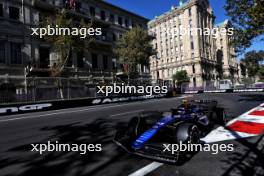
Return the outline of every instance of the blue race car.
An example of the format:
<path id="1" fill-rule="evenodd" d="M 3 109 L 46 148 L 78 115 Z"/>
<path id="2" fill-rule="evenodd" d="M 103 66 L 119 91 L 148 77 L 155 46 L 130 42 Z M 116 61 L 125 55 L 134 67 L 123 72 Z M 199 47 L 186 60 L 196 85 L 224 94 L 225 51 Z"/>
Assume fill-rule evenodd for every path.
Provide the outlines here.
<path id="1" fill-rule="evenodd" d="M 119 126 L 114 138 L 114 142 L 130 153 L 161 162 L 173 164 L 178 164 L 180 161 L 188 152 L 181 152 L 173 153 L 168 151 L 164 151 L 164 147 L 167 144 L 177 144 L 181 143 L 190 144 L 201 144 L 200 137 L 204 136 L 213 129 L 216 124 L 223 125 L 226 123 L 225 109 L 217 106 L 217 101 L 211 100 L 194 100 L 189 103 L 185 101 L 179 106 L 173 109 L 169 112 L 164 113 L 156 111 L 140 113 L 138 116 L 132 118 L 129 122 L 127 126 Z"/>

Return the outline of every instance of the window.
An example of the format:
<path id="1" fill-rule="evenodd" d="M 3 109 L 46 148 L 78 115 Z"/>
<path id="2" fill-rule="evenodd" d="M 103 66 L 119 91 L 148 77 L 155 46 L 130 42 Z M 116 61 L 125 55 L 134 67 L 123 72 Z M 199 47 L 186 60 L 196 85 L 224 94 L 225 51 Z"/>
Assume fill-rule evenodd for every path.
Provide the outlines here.
<path id="1" fill-rule="evenodd" d="M 41 13 L 39 13 L 39 23 L 42 24 L 45 20 L 46 16 Z"/>
<path id="2" fill-rule="evenodd" d="M 184 46 L 180 45 L 180 51 L 183 51 L 183 47 Z"/>
<path id="3" fill-rule="evenodd" d="M 0 17 L 3 17 L 3 4 L 0 4 Z"/>
<path id="4" fill-rule="evenodd" d="M 114 33 L 112 33 L 112 41 L 116 41 L 116 34 Z"/>
<path id="5" fill-rule="evenodd" d="M 194 53 L 191 54 L 192 59 L 194 59 Z"/>
<path id="6" fill-rule="evenodd" d="M 49 64 L 50 50 L 49 48 L 45 47 L 39 47 L 39 55 L 40 67 L 43 68 L 48 68 Z"/>
<path id="7" fill-rule="evenodd" d="M 189 11 L 189 16 L 192 16 L 192 12 L 190 8 Z"/>
<path id="8" fill-rule="evenodd" d="M 192 51 L 194 48 L 194 44 L 195 43 L 191 42 L 191 47 Z"/>
<path id="9" fill-rule="evenodd" d="M 11 43 L 11 64 L 22 64 L 22 60 L 21 49 L 21 44 L 13 43 Z"/>
<path id="10" fill-rule="evenodd" d="M 193 87 L 196 88 L 196 78 L 194 76 L 193 81 Z"/>
<path id="11" fill-rule="evenodd" d="M 129 25 L 129 20 L 127 19 L 125 19 L 125 25 L 128 29 Z"/>
<path id="12" fill-rule="evenodd" d="M 105 70 L 108 69 L 108 56 L 104 55 L 103 58 L 103 67 Z"/>
<path id="13" fill-rule="evenodd" d="M 107 32 L 103 30 L 102 33 L 102 40 L 105 41 L 107 40 Z"/>
<path id="14" fill-rule="evenodd" d="M 101 20 L 105 20 L 104 21 L 106 20 L 106 16 L 105 11 L 101 11 Z"/>
<path id="15" fill-rule="evenodd" d="M 194 74 L 196 72 L 195 67 L 195 65 L 192 65 L 192 70 Z"/>
<path id="16" fill-rule="evenodd" d="M 98 59 L 97 54 L 92 54 L 92 67 L 93 69 L 97 69 L 98 67 Z"/>
<path id="17" fill-rule="evenodd" d="M 94 17 L 95 15 L 95 8 L 94 7 L 90 7 L 90 15 Z"/>
<path id="18" fill-rule="evenodd" d="M 118 17 L 118 24 L 122 26 L 123 24 L 123 22 L 122 17 Z"/>
<path id="19" fill-rule="evenodd" d="M 84 62 L 83 51 L 79 51 L 78 53 L 77 51 L 77 67 L 79 68 L 83 68 L 84 66 Z"/>
<path id="20" fill-rule="evenodd" d="M 114 23 L 115 22 L 115 18 L 113 14 L 110 14 L 110 22 Z"/>
<path id="21" fill-rule="evenodd" d="M 76 4 L 75 8 L 77 12 L 80 12 L 82 8 L 82 3 L 80 2 L 76 2 Z"/>
<path id="22" fill-rule="evenodd" d="M 136 23 L 132 21 L 132 28 L 136 27 Z"/>
<path id="23" fill-rule="evenodd" d="M 192 27 L 192 20 L 189 20 L 189 25 L 191 29 Z"/>
<path id="24" fill-rule="evenodd" d="M 0 63 L 5 63 L 5 44 L 4 43 L 0 43 Z"/>
<path id="25" fill-rule="evenodd" d="M 20 11 L 19 13 L 19 8 L 15 7 L 9 7 L 9 18 L 16 20 L 19 20 L 19 15 Z"/>

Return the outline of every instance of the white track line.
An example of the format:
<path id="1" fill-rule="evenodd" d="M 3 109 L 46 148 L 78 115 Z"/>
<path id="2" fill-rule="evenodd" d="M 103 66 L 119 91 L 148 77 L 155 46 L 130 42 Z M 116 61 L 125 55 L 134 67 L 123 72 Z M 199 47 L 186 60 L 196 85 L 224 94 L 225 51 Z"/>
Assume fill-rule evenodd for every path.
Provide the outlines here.
<path id="1" fill-rule="evenodd" d="M 151 172 L 160 167 L 164 165 L 163 163 L 153 162 L 152 163 L 144 167 L 129 175 L 130 176 L 142 176 L 146 175 Z"/>

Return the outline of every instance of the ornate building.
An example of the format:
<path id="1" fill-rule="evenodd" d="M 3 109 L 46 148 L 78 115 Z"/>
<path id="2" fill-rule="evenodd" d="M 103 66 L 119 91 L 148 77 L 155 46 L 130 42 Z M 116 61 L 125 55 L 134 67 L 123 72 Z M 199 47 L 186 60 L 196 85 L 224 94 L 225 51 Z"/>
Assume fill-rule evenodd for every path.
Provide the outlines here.
<path id="1" fill-rule="evenodd" d="M 212 9 L 208 1 L 209 0 L 180 0 L 179 6 L 170 8 L 171 10 L 157 17 L 148 23 L 149 29 L 149 33 L 155 36 L 157 38 L 153 41 L 153 45 L 157 52 L 157 56 L 151 58 L 150 67 L 152 78 L 157 80 L 161 80 L 165 82 L 171 82 L 173 74 L 181 70 L 186 70 L 190 78 L 190 86 L 192 87 L 211 86 L 216 85 L 217 80 L 222 79 L 222 60 L 217 60 L 217 46 L 216 37 L 212 31 L 214 31 L 214 21 L 215 17 Z M 226 53 L 226 50 L 230 48 L 228 44 L 223 47 L 223 53 Z M 174 32 L 179 31 L 183 28 L 189 32 L 186 33 Z M 224 64 L 230 65 L 231 62 L 224 62 Z M 192 32 L 194 28 L 198 32 Z M 232 62 L 235 62 L 234 58 L 232 56 Z M 224 57 L 228 57 L 225 54 Z"/>
<path id="2" fill-rule="evenodd" d="M 148 20 L 138 15 L 103 1 L 91 0 L 76 0 L 74 4 L 74 9 L 69 7 L 69 1 L 63 0 L 0 0 L 0 77 L 7 78 L 17 79 L 16 83 L 23 83 L 25 67 L 29 64 L 32 66 L 31 73 L 38 73 L 38 75 L 47 76 L 47 72 L 57 58 L 56 53 L 52 52 L 52 47 L 44 41 L 30 35 L 32 32 L 29 28 L 38 26 L 45 16 L 54 15 L 63 9 L 68 11 L 75 19 L 82 18 L 89 20 L 93 20 L 97 27 L 102 27 L 102 35 L 95 38 L 93 48 L 88 51 L 85 50 L 80 52 L 72 51 L 65 73 L 67 77 L 77 77 L 81 79 L 87 79 L 100 80 L 105 79 L 110 81 L 113 77 L 113 72 L 117 66 L 116 60 L 112 52 L 113 43 L 127 31 L 138 25 L 146 29 Z"/>

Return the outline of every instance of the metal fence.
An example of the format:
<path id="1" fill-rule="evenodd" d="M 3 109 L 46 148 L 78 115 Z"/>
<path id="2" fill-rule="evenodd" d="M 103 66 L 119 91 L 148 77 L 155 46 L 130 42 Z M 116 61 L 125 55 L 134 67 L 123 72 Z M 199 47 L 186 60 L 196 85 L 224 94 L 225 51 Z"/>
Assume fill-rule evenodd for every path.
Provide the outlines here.
<path id="1" fill-rule="evenodd" d="M 202 86 L 196 86 L 194 87 L 192 83 L 183 83 L 181 86 L 181 90 L 182 92 L 189 91 L 211 91 L 225 89 L 245 89 L 260 88 L 264 88 L 264 83 L 260 84 L 252 83 L 243 83 L 243 82 L 239 84 L 232 84 L 234 83 L 226 84 L 221 84 L 221 82 L 219 81 L 208 81 Z"/>
<path id="2" fill-rule="evenodd" d="M 124 80 L 118 79 L 114 81 L 112 80 L 107 80 L 97 81 L 87 78 L 88 79 L 70 78 L 58 78 L 46 77 L 48 78 L 40 77 L 30 77 L 28 78 L 0 78 L 0 104 L 14 103 L 19 102 L 35 102 L 49 100 L 66 100 L 82 98 L 92 98 L 97 97 L 103 95 L 97 94 L 97 86 L 109 85 L 113 85 L 115 83 L 121 85 L 140 85 L 144 86 L 156 84 L 153 80 L 149 79 L 136 79 Z"/>
<path id="3" fill-rule="evenodd" d="M 68 99 L 88 97 L 96 97 L 95 88 L 95 84 L 93 84 L 88 80 L 75 79 L 65 78 L 37 78 L 15 79 L 10 79 L 9 77 L 8 81 L 1 80 L 0 89 L 0 103 L 2 104 L 6 103 L 21 102 L 32 102 L 48 100 L 53 100 Z"/>

